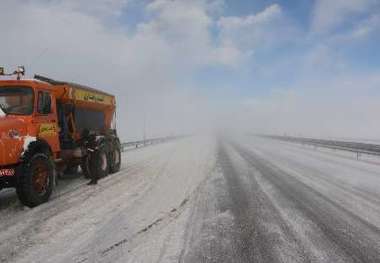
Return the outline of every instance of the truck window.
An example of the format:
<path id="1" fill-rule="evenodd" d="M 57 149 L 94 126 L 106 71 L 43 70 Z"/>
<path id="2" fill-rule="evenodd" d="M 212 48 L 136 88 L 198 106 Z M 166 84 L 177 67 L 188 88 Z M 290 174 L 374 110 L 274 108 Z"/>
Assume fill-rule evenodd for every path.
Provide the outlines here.
<path id="1" fill-rule="evenodd" d="M 52 113 L 51 112 L 51 97 L 49 93 L 47 92 L 39 91 L 38 94 L 38 99 L 37 112 L 40 114 L 44 114 L 44 115 Z"/>
<path id="2" fill-rule="evenodd" d="M 6 114 L 23 115 L 28 115 L 32 114 L 33 110 L 33 104 L 34 98 L 32 89 L 28 87 L 12 86 L 2 86 L 0 89 L 0 107 L 2 111 Z"/>

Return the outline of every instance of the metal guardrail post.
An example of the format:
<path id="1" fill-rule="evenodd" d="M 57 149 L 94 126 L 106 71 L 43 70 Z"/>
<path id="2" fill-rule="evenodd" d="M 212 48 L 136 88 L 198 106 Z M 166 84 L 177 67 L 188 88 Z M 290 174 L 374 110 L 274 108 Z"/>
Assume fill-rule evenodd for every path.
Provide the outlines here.
<path id="1" fill-rule="evenodd" d="M 126 147 L 128 146 L 132 146 L 136 148 L 139 148 L 140 144 L 141 145 L 145 146 L 150 145 L 157 143 L 161 143 L 166 142 L 172 140 L 178 139 L 186 137 L 187 136 L 173 136 L 169 137 L 164 137 L 148 139 L 145 139 L 141 141 L 130 142 L 126 142 L 121 144 L 122 152 L 124 152 Z"/>

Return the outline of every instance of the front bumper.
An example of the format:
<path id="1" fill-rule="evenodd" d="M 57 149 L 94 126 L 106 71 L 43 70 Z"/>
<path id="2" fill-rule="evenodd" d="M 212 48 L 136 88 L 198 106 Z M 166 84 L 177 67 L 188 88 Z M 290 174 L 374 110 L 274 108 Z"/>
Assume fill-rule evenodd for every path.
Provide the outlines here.
<path id="1" fill-rule="evenodd" d="M 15 168 L 0 168 L 0 177 L 11 177 L 15 176 L 16 172 Z"/>

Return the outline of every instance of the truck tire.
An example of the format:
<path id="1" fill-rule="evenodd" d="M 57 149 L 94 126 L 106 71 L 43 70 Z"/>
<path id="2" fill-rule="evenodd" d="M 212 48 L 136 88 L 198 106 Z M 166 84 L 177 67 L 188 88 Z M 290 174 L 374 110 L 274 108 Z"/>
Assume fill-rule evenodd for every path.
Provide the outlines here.
<path id="1" fill-rule="evenodd" d="M 110 153 L 110 160 L 111 158 L 110 165 L 110 173 L 115 173 L 119 171 L 120 171 L 121 163 L 121 152 L 120 145 L 121 144 L 117 143 L 114 148 L 113 150 L 114 151 Z"/>
<path id="2" fill-rule="evenodd" d="M 103 146 L 94 152 L 90 154 L 89 159 L 89 164 L 90 178 L 93 179 L 95 178 L 95 180 L 105 177 L 109 174 L 109 163 L 107 153 Z"/>
<path id="3" fill-rule="evenodd" d="M 48 201 L 52 193 L 54 186 L 55 175 L 55 171 L 54 164 L 49 155 L 42 153 L 37 153 L 24 159 L 21 170 L 20 171 L 18 183 L 16 189 L 17 194 L 22 204 L 29 207 L 34 207 Z"/>

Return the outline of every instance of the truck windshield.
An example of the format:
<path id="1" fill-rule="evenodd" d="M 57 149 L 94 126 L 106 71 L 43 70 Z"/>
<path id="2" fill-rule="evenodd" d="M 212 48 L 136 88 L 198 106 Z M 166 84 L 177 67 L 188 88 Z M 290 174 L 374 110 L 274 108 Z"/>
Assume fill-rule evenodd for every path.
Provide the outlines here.
<path id="1" fill-rule="evenodd" d="M 6 87 L 2 86 L 4 87 L 0 87 L 0 106 L 2 111 L 6 114 L 25 115 L 29 115 L 33 113 L 33 98 L 34 98 L 32 89 L 27 87 L 20 87 L 14 86 L 10 87 Z"/>

